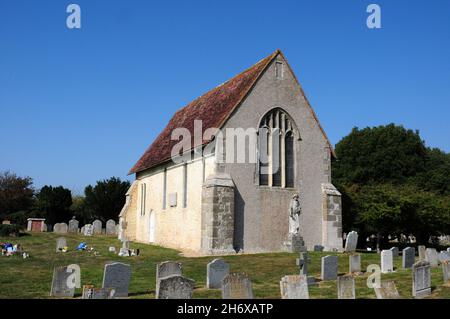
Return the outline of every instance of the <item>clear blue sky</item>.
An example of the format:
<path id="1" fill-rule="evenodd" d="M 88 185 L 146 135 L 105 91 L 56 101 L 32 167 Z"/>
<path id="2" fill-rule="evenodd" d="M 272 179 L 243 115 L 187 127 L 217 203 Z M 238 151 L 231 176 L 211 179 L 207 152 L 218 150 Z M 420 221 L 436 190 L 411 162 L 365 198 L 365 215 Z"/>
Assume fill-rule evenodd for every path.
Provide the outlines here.
<path id="1" fill-rule="evenodd" d="M 11 170 L 19 174 L 32 176 L 38 188 L 46 184 L 65 186 L 80 194 L 86 185 L 115 175 L 125 179 L 128 171 L 178 108 L 258 61 L 278 48 L 282 49 L 298 77 L 332 143 L 336 143 L 355 126 L 364 127 L 394 122 L 419 131 L 428 145 L 450 152 L 450 0 L 418 1 L 370 1 L 356 0 L 334 1 L 247 1 L 239 0 L 143 1 L 57 0 L 21 1 L 0 0 L 0 170 Z M 69 30 L 66 26 L 66 6 L 71 3 L 80 4 L 82 12 L 82 30 Z M 366 6 L 371 3 L 380 4 L 382 11 L 382 30 L 371 30 L 366 27 Z"/>

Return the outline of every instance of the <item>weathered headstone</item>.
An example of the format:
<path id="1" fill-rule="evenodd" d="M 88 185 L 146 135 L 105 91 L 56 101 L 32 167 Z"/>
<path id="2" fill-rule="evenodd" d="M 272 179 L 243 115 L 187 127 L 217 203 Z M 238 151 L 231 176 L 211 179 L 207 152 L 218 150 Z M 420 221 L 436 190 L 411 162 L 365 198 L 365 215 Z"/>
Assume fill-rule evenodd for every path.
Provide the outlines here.
<path id="1" fill-rule="evenodd" d="M 443 273 L 443 278 L 444 284 L 449 282 L 450 280 L 450 261 L 443 261 L 441 265 Z"/>
<path id="2" fill-rule="evenodd" d="M 99 219 L 95 220 L 92 224 L 93 228 L 93 233 L 94 235 L 98 235 L 102 234 L 102 223 Z"/>
<path id="3" fill-rule="evenodd" d="M 55 267 L 53 272 L 53 276 L 51 289 L 50 296 L 63 298 L 66 297 L 70 298 L 74 297 L 75 286 L 70 284 L 71 282 L 71 276 L 76 270 L 70 270 L 66 265 L 61 267 Z"/>
<path id="4" fill-rule="evenodd" d="M 324 250 L 324 246 L 320 245 L 314 245 L 314 251 L 317 252 L 322 252 Z"/>
<path id="5" fill-rule="evenodd" d="M 214 260 L 207 264 L 207 288 L 212 289 L 216 289 L 221 288 L 222 281 L 229 273 L 229 265 L 222 259 L 214 259 Z"/>
<path id="6" fill-rule="evenodd" d="M 280 282 L 280 286 L 281 294 L 282 299 L 309 299 L 309 292 L 308 287 L 307 276 L 303 275 L 289 275 L 283 277 Z"/>
<path id="7" fill-rule="evenodd" d="M 425 297 L 431 294 L 431 267 L 429 262 L 425 261 L 419 261 L 413 265 L 412 269 L 413 277 L 412 275 L 413 280 L 412 287 L 412 295 L 417 298 Z"/>
<path id="8" fill-rule="evenodd" d="M 408 247 L 402 250 L 402 268 L 411 268 L 413 265 L 415 261 L 415 248 L 413 247 Z"/>
<path id="9" fill-rule="evenodd" d="M 58 233 L 63 234 L 68 232 L 68 225 L 65 223 L 58 223 L 54 225 L 53 231 L 54 233 Z"/>
<path id="10" fill-rule="evenodd" d="M 63 248 L 67 246 L 67 243 L 66 238 L 62 237 L 60 237 L 56 239 L 56 252 L 62 252 Z"/>
<path id="11" fill-rule="evenodd" d="M 394 259 L 395 258 L 399 257 L 399 251 L 398 247 L 392 247 L 390 250 L 392 251 L 392 255 Z"/>
<path id="12" fill-rule="evenodd" d="M 346 276 L 339 276 L 337 279 L 338 299 L 355 299 L 355 281 L 353 276 L 349 275 L 344 275 Z"/>
<path id="13" fill-rule="evenodd" d="M 114 220 L 110 219 L 106 222 L 106 235 L 116 235 L 116 224 Z"/>
<path id="14" fill-rule="evenodd" d="M 223 279 L 222 284 L 222 299 L 253 299 L 253 294 L 252 285 L 250 280 L 245 274 L 235 273 L 231 273 Z"/>
<path id="15" fill-rule="evenodd" d="M 177 275 L 181 276 L 182 274 L 182 264 L 177 262 L 165 261 L 166 262 L 158 263 L 156 266 L 156 281 L 164 277 L 172 276 L 173 275 Z"/>
<path id="16" fill-rule="evenodd" d="M 450 246 L 448 249 L 447 247 L 447 252 L 450 252 Z"/>
<path id="17" fill-rule="evenodd" d="M 85 231 L 85 226 L 82 226 L 80 230 L 80 234 L 84 235 Z"/>
<path id="18" fill-rule="evenodd" d="M 338 266 L 338 257 L 333 255 L 328 255 L 326 256 L 321 258 L 321 279 L 324 280 L 334 280 L 337 278 Z"/>
<path id="19" fill-rule="evenodd" d="M 390 250 L 383 250 L 381 253 L 381 272 L 384 273 L 389 273 L 394 271 L 393 266 L 393 260 L 392 251 Z"/>
<path id="20" fill-rule="evenodd" d="M 115 291 L 115 297 L 128 297 L 128 292 L 131 276 L 131 266 L 127 264 L 116 262 L 105 265 L 104 272 L 102 288 L 113 288 Z"/>
<path id="21" fill-rule="evenodd" d="M 186 278 L 180 275 L 173 275 L 169 276 L 160 278 L 157 282 L 156 289 L 156 299 L 191 299 L 193 291 L 195 284 L 194 280 Z"/>
<path id="22" fill-rule="evenodd" d="M 418 248 L 419 261 L 422 261 L 426 259 L 426 255 L 425 250 L 426 252 L 426 247 L 423 245 L 419 245 Z"/>
<path id="23" fill-rule="evenodd" d="M 378 288 L 376 287 L 374 288 L 377 299 L 399 299 L 400 297 L 394 281 L 382 281 L 380 287 Z"/>
<path id="24" fill-rule="evenodd" d="M 93 234 L 93 225 L 91 224 L 87 224 L 83 226 L 84 228 L 83 235 L 86 236 L 92 236 Z"/>
<path id="25" fill-rule="evenodd" d="M 307 251 L 303 237 L 302 237 L 298 235 L 290 235 L 289 239 L 286 243 L 285 241 L 285 247 L 286 245 L 288 251 L 294 253 L 305 252 Z"/>
<path id="26" fill-rule="evenodd" d="M 443 262 L 450 261 L 450 253 L 446 251 L 441 251 L 438 255 L 438 259 L 439 263 L 441 263 L 442 265 Z"/>
<path id="27" fill-rule="evenodd" d="M 113 288 L 96 288 L 92 285 L 84 285 L 83 288 L 82 295 L 82 299 L 114 299 L 115 291 Z"/>
<path id="28" fill-rule="evenodd" d="M 350 274 L 357 273 L 361 273 L 361 255 L 359 254 L 353 254 L 349 255 L 349 272 Z"/>
<path id="29" fill-rule="evenodd" d="M 356 251 L 357 244 L 358 238 L 358 233 L 355 231 L 351 231 L 347 236 L 345 244 L 345 252 L 349 252 L 352 253 Z"/>
<path id="30" fill-rule="evenodd" d="M 79 221 L 74 218 L 76 217 L 73 217 L 69 222 L 68 228 L 68 232 L 71 233 L 78 233 L 79 229 Z"/>
<path id="31" fill-rule="evenodd" d="M 427 261 L 429 262 L 431 267 L 434 268 L 438 267 L 438 256 L 437 252 L 435 248 L 427 248 L 425 254 L 425 261 Z"/>

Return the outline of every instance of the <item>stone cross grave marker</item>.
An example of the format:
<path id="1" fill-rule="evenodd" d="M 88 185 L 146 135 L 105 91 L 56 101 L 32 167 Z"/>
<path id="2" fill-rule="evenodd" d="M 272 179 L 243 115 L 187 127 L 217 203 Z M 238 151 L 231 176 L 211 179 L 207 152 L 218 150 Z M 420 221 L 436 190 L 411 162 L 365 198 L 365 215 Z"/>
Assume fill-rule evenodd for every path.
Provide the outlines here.
<path id="1" fill-rule="evenodd" d="M 74 218 L 76 217 L 73 217 L 69 222 L 68 228 L 68 232 L 71 233 L 78 233 L 79 229 L 79 221 Z"/>
<path id="2" fill-rule="evenodd" d="M 287 275 L 282 278 L 280 282 L 280 287 L 281 295 L 282 299 L 309 299 L 308 280 L 306 275 Z"/>
<path id="3" fill-rule="evenodd" d="M 93 233 L 94 235 L 98 235 L 102 234 L 102 223 L 99 219 L 95 220 L 92 224 L 93 228 Z"/>
<path id="4" fill-rule="evenodd" d="M 426 252 L 426 247 L 423 245 L 419 245 L 418 248 L 419 261 L 421 261 L 425 260 L 426 256 L 425 250 Z"/>
<path id="5" fill-rule="evenodd" d="M 207 288 L 210 289 L 216 289 L 221 288 L 222 282 L 222 281 L 229 273 L 230 266 L 222 259 L 214 259 L 214 260 L 207 264 Z"/>
<path id="6" fill-rule="evenodd" d="M 419 261 L 413 265 L 412 270 L 413 274 L 412 293 L 413 297 L 419 298 L 427 296 L 431 294 L 431 270 L 430 263 L 426 261 Z"/>
<path id="7" fill-rule="evenodd" d="M 349 257 L 349 273 L 352 274 L 357 274 L 361 273 L 361 255 L 359 254 L 350 254 Z"/>
<path id="8" fill-rule="evenodd" d="M 425 252 L 425 261 L 427 261 L 429 262 L 431 267 L 434 268 L 438 267 L 438 256 L 437 252 L 435 248 L 427 248 Z"/>
<path id="9" fill-rule="evenodd" d="M 250 280 L 245 274 L 237 273 L 231 273 L 223 279 L 222 284 L 222 299 L 253 299 L 253 294 L 252 285 Z"/>
<path id="10" fill-rule="evenodd" d="M 66 265 L 61 267 L 55 267 L 53 272 L 53 276 L 51 289 L 50 296 L 54 297 L 65 298 L 73 298 L 75 291 L 75 285 L 71 286 L 72 281 L 70 277 L 75 271 L 75 269 L 70 270 Z"/>
<path id="11" fill-rule="evenodd" d="M 106 222 L 106 234 L 109 235 L 116 235 L 116 224 L 114 220 L 110 219 Z"/>
<path id="12" fill-rule="evenodd" d="M 321 258 L 321 279 L 324 280 L 336 280 L 337 276 L 338 268 L 338 257 L 333 255 L 328 255 Z"/>
<path id="13" fill-rule="evenodd" d="M 311 259 L 308 254 L 307 252 L 300 252 L 299 254 L 299 258 L 296 259 L 296 265 L 299 266 L 300 270 L 300 275 L 304 275 L 307 277 L 307 281 L 308 285 L 315 285 L 316 281 L 314 277 L 312 276 L 308 276 L 308 264 L 311 263 Z"/>
<path id="14" fill-rule="evenodd" d="M 159 263 L 157 264 L 156 269 L 156 281 L 157 281 L 162 278 L 174 275 L 178 275 L 181 276 L 182 274 L 182 264 L 177 262 L 165 261 L 166 262 Z"/>
<path id="15" fill-rule="evenodd" d="M 392 255 L 394 259 L 395 258 L 399 257 L 399 251 L 398 247 L 392 247 L 390 250 L 392 251 Z"/>
<path id="16" fill-rule="evenodd" d="M 351 231 L 347 236 L 345 244 L 345 252 L 349 252 L 352 253 L 356 251 L 357 244 L 358 238 L 358 233 L 355 231 Z"/>
<path id="17" fill-rule="evenodd" d="M 106 264 L 104 268 L 104 272 L 102 288 L 111 288 L 115 290 L 115 297 L 128 297 L 128 292 L 131 276 L 131 265 L 117 262 L 112 262 L 114 263 Z"/>
<path id="18" fill-rule="evenodd" d="M 381 253 L 381 272 L 384 273 L 389 273 L 394 271 L 393 268 L 393 260 L 392 251 L 390 250 L 383 250 Z"/>
<path id="19" fill-rule="evenodd" d="M 338 299 L 355 299 L 355 281 L 353 276 L 349 275 L 345 275 L 343 276 L 339 276 L 337 279 Z"/>
<path id="20" fill-rule="evenodd" d="M 169 276 L 160 278 L 157 282 L 156 291 L 156 299 L 191 299 L 193 291 L 195 284 L 194 280 L 186 278 L 180 275 L 173 275 Z"/>
<path id="21" fill-rule="evenodd" d="M 56 239 L 56 252 L 62 252 L 63 248 L 67 246 L 67 243 L 66 238 L 62 237 L 60 237 Z"/>
<path id="22" fill-rule="evenodd" d="M 402 252 L 402 268 L 403 268 L 407 269 L 412 267 L 415 261 L 415 248 L 413 247 L 406 247 Z"/>
<path id="23" fill-rule="evenodd" d="M 380 287 L 378 288 L 374 288 L 377 299 L 399 299 L 400 297 L 394 281 L 382 281 Z"/>

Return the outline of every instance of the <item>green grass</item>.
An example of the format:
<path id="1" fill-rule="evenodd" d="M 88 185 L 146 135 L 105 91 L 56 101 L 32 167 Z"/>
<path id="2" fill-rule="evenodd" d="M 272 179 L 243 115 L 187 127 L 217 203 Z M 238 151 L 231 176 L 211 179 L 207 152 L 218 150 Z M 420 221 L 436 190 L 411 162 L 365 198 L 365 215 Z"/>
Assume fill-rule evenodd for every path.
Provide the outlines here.
<path id="1" fill-rule="evenodd" d="M 121 243 L 115 238 L 103 236 L 87 237 L 69 234 L 64 236 L 71 250 L 66 253 L 55 253 L 56 239 L 62 235 L 50 233 L 35 233 L 17 238 L 0 238 L 0 242 L 20 243 L 30 255 L 30 259 L 24 259 L 20 256 L 0 257 L 1 274 L 0 279 L 0 298 L 49 298 L 53 270 L 55 266 L 78 264 L 81 269 L 81 283 L 101 287 L 104 264 L 111 261 L 119 261 L 132 264 L 132 278 L 129 292 L 130 298 L 155 298 L 155 269 L 158 262 L 169 260 L 183 263 L 183 275 L 196 281 L 194 298 L 220 298 L 220 290 L 209 290 L 205 288 L 206 280 L 206 264 L 215 257 L 188 258 L 180 256 L 178 251 L 151 245 L 132 243 L 130 248 L 140 248 L 142 255 L 135 257 L 121 257 L 107 251 L 109 246 L 115 246 L 118 251 Z M 230 265 L 232 272 L 246 272 L 252 281 L 255 298 L 280 298 L 279 281 L 285 275 L 299 273 L 295 261 L 298 255 L 289 253 L 268 253 L 264 254 L 223 256 Z M 395 264 L 397 271 L 391 274 L 382 274 L 382 280 L 394 280 L 401 296 L 405 298 L 411 298 L 411 289 L 412 281 L 411 270 L 401 270 L 401 258 L 395 258 Z M 450 285 L 444 285 L 441 267 L 432 269 L 432 294 L 429 298 L 450 298 Z M 310 298 L 337 298 L 336 281 L 324 281 L 310 288 Z M 366 287 L 367 275 L 356 277 L 356 298 L 375 298 L 374 290 Z M 309 265 L 309 274 L 320 278 L 320 259 L 328 253 L 310 252 L 311 261 Z M 362 252 L 362 270 L 370 264 L 380 264 L 380 257 L 376 253 Z M 100 252 L 100 257 L 86 251 L 75 251 L 75 247 L 83 240 Z M 339 271 L 342 275 L 348 271 L 348 255 L 335 253 L 339 256 Z M 80 297 L 82 289 L 76 289 L 76 297 Z"/>

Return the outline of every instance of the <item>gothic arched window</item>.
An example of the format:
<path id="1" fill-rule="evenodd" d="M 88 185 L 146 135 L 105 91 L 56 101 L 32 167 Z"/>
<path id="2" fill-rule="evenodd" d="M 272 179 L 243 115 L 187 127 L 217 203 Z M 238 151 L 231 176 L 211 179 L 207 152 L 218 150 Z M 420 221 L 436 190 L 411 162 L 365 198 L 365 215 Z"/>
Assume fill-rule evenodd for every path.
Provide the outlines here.
<path id="1" fill-rule="evenodd" d="M 263 117 L 259 126 L 259 185 L 264 186 L 283 187 L 294 188 L 295 170 L 295 140 L 294 135 L 296 134 L 292 120 L 290 116 L 280 108 L 275 108 L 268 113 Z"/>

